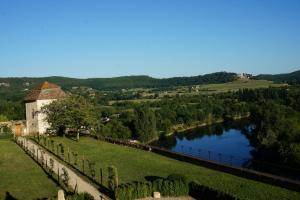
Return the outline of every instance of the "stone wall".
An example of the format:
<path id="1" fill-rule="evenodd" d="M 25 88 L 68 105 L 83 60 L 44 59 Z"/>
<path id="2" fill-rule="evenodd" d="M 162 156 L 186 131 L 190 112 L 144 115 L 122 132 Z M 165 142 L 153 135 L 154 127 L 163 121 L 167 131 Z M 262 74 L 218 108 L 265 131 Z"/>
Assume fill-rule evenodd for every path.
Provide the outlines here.
<path id="1" fill-rule="evenodd" d="M 19 134 L 20 136 L 25 135 L 27 134 L 26 123 L 26 121 L 24 120 L 16 120 L 14 121 L 0 122 L 0 126 L 7 126 L 12 130 L 13 134 Z"/>

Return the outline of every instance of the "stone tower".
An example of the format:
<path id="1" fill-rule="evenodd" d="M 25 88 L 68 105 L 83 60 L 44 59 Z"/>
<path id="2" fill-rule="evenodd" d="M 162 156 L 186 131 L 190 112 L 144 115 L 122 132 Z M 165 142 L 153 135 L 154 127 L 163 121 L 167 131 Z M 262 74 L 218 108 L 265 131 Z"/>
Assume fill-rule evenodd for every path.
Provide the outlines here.
<path id="1" fill-rule="evenodd" d="M 49 126 L 47 122 L 45 122 L 45 115 L 41 112 L 41 108 L 45 105 L 49 104 L 53 101 L 62 98 L 63 98 L 67 95 L 61 89 L 60 87 L 54 84 L 46 82 L 44 82 L 31 90 L 27 96 L 25 97 L 26 115 L 26 125 L 27 129 L 26 133 L 29 135 L 36 134 L 44 134 Z"/>

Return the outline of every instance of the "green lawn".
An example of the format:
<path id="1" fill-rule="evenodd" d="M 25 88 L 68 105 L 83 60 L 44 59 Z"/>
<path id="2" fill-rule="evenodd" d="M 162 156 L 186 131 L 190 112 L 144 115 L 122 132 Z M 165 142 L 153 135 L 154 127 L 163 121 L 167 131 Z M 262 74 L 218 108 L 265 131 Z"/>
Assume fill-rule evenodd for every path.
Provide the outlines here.
<path id="1" fill-rule="evenodd" d="M 201 85 L 199 89 L 200 89 L 200 92 L 211 92 L 215 93 L 220 92 L 237 91 L 237 90 L 246 88 L 253 89 L 262 88 L 275 87 L 279 87 L 284 85 L 282 84 L 276 84 L 272 82 L 274 81 L 260 80 L 237 80 L 237 81 L 220 84 L 215 84 Z"/>
<path id="2" fill-rule="evenodd" d="M 260 199 L 264 200 L 267 199 L 277 200 L 290 199 L 300 199 L 300 193 L 258 182 L 239 177 L 202 167 L 168 158 L 154 153 L 104 142 L 101 142 L 94 139 L 82 137 L 79 142 L 74 141 L 69 139 L 56 137 L 57 138 L 52 138 L 58 143 L 62 143 L 74 151 L 76 151 L 81 155 L 88 159 L 96 162 L 97 179 L 99 179 L 99 171 L 100 167 L 105 169 L 105 176 L 107 176 L 107 168 L 110 164 L 116 166 L 118 170 L 120 182 L 124 183 L 126 182 L 138 180 L 145 180 L 145 176 L 158 176 L 165 177 L 172 173 L 180 173 L 186 175 L 191 180 L 196 180 L 205 185 L 224 191 L 228 192 L 242 199 L 251 199 L 255 200 Z"/>
<path id="3" fill-rule="evenodd" d="M 25 200 L 30 200 L 34 199 L 47 197 L 51 197 L 55 196 L 59 188 L 56 185 L 50 178 L 49 180 L 47 176 L 44 172 L 29 156 L 24 153 L 24 151 L 13 142 L 8 139 L 0 139 L 0 199 L 4 199 L 8 197 L 7 192 L 16 199 Z"/>
<path id="4" fill-rule="evenodd" d="M 216 84 L 207 84 L 199 85 L 197 89 L 199 91 L 195 91 L 189 92 L 189 87 L 191 86 L 178 86 L 176 90 L 174 90 L 159 92 L 159 98 L 153 99 L 143 98 L 139 99 L 123 100 L 117 100 L 109 101 L 109 105 L 113 105 L 114 103 L 127 102 L 139 103 L 144 102 L 148 102 L 159 101 L 164 95 L 173 96 L 177 95 L 177 94 L 189 96 L 189 95 L 206 94 L 223 93 L 221 92 L 237 91 L 240 89 L 246 89 L 244 88 L 253 89 L 261 88 L 276 87 L 280 87 L 285 85 L 283 84 L 279 84 L 272 82 L 274 81 L 262 80 L 256 80 L 246 79 L 244 80 L 237 80 L 232 82 Z M 147 89 L 145 89 L 146 95 L 144 96 L 150 96 L 156 94 L 151 91 L 147 91 Z"/>

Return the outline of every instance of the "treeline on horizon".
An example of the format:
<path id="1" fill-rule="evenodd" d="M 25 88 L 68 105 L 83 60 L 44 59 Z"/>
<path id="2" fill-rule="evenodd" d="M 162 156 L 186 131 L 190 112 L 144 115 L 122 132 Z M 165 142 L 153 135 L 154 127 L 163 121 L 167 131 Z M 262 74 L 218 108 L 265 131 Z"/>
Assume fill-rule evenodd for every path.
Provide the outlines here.
<path id="1" fill-rule="evenodd" d="M 184 86 L 206 84 L 225 83 L 233 81 L 238 78 L 236 73 L 222 72 L 213 73 L 202 75 L 186 77 L 158 78 L 154 78 L 149 76 L 144 75 L 130 76 L 125 76 L 110 78 L 90 78 L 84 79 L 64 77 L 56 76 L 35 78 L 33 77 L 16 77 L 0 78 L 0 83 L 8 83 L 11 87 L 0 86 L 0 95 L 6 92 L 7 93 L 11 91 L 16 92 L 20 92 L 20 90 L 29 89 L 42 82 L 47 81 L 60 85 L 64 89 L 68 90 L 72 88 L 77 86 L 90 87 L 94 89 L 101 90 L 116 90 L 120 89 L 141 88 L 166 88 L 176 86 Z M 262 80 L 267 80 L 284 83 L 295 84 L 300 84 L 300 70 L 294 72 L 290 73 L 272 75 L 268 74 L 262 74 L 255 76 L 251 77 L 251 79 Z M 25 83 L 29 83 L 29 85 L 24 85 Z"/>
<path id="2" fill-rule="evenodd" d="M 8 83 L 11 85 L 6 89 L 11 88 L 16 89 L 29 88 L 29 89 L 42 82 L 45 81 L 51 82 L 59 85 L 64 89 L 70 89 L 77 86 L 90 87 L 94 89 L 101 90 L 127 89 L 132 88 L 138 88 L 142 87 L 147 88 L 162 87 L 185 86 L 190 85 L 207 84 L 220 83 L 224 83 L 236 80 L 237 78 L 236 73 L 220 72 L 196 76 L 186 77 L 181 77 L 163 78 L 161 79 L 157 78 L 153 78 L 149 76 L 126 76 L 110 78 L 91 78 L 83 79 L 63 77 L 54 76 L 52 77 L 30 78 L 25 77 L 19 78 L 0 78 L 0 82 Z M 28 82 L 30 85 L 28 86 L 23 84 Z"/>
<path id="3" fill-rule="evenodd" d="M 300 84 L 300 70 L 295 71 L 290 73 L 277 74 L 273 75 L 267 74 L 262 74 L 252 77 L 253 79 L 260 80 L 266 80 L 273 81 L 277 83 L 287 83 L 292 85 L 299 84 Z"/>

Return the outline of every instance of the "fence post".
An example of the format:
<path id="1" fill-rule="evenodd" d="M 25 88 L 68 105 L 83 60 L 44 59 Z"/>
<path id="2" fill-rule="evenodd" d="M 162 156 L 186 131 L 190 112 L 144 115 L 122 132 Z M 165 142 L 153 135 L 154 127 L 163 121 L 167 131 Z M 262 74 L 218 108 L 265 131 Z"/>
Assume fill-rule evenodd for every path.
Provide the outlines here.
<path id="1" fill-rule="evenodd" d="M 83 168 L 83 174 L 84 172 L 84 167 L 85 163 L 84 160 L 84 153 L 83 156 L 82 161 L 83 165 L 82 170 Z"/>
<path id="2" fill-rule="evenodd" d="M 59 172 L 60 174 L 59 168 L 59 164 L 57 164 L 58 168 L 58 184 L 60 180 L 60 175 Z"/>
<path id="3" fill-rule="evenodd" d="M 39 164 L 38 153 L 38 147 L 37 150 L 37 161 Z"/>
<path id="4" fill-rule="evenodd" d="M 102 168 L 100 168 L 100 180 L 101 186 L 103 183 L 103 179 Z"/>
<path id="5" fill-rule="evenodd" d="M 68 163 L 70 163 L 70 155 L 69 146 L 68 149 Z"/>
<path id="6" fill-rule="evenodd" d="M 201 149 L 198 149 L 198 154 L 200 158 L 201 155 Z"/>

